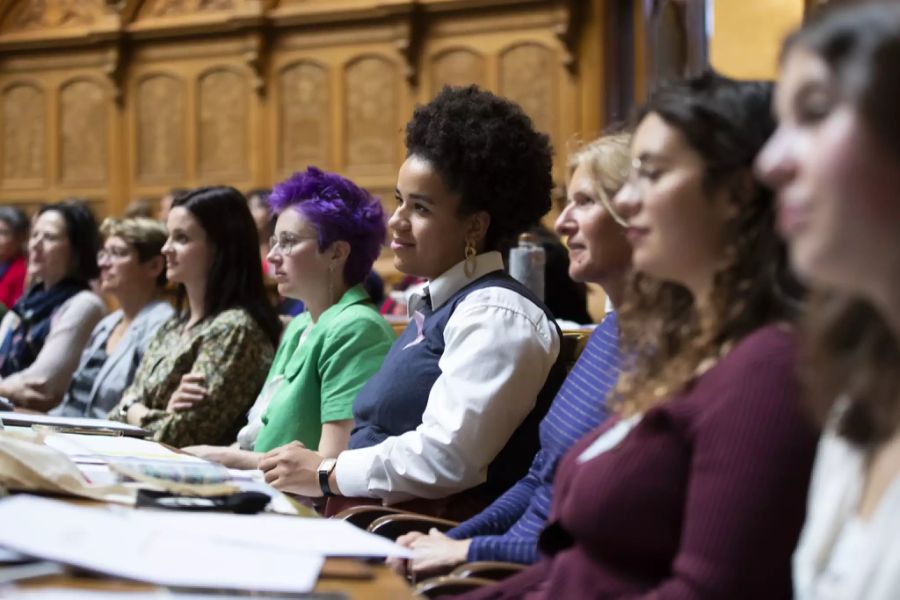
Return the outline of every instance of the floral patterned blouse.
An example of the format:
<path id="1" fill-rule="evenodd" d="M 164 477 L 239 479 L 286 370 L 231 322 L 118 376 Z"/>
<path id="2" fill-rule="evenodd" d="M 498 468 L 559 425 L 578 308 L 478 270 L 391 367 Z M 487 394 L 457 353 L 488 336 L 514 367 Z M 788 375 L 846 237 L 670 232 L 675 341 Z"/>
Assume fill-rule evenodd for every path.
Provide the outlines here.
<path id="1" fill-rule="evenodd" d="M 234 441 L 248 411 L 264 382 L 274 356 L 274 349 L 268 338 L 252 317 L 242 309 L 229 309 L 184 331 L 187 316 L 174 316 L 164 323 L 146 350 L 131 386 L 125 390 L 118 406 L 112 409 L 108 418 L 122 421 L 119 406 L 138 402 L 150 409 L 140 425 L 153 432 L 153 439 L 177 447 L 199 444 L 228 445 Z M 168 401 L 179 385 L 182 376 L 188 373 L 200 373 L 206 377 L 207 396 L 190 409 L 173 413 L 166 412 Z"/>

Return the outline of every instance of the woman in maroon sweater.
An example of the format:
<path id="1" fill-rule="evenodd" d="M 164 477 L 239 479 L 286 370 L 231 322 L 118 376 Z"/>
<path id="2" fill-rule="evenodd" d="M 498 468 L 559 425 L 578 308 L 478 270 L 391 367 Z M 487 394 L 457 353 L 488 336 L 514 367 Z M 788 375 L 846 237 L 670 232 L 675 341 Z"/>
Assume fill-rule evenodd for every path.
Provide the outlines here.
<path id="1" fill-rule="evenodd" d="M 553 509 L 540 541 L 543 560 L 517 576 L 466 597 L 477 598 L 594 598 L 717 599 L 790 597 L 790 557 L 803 522 L 806 490 L 815 447 L 815 433 L 800 413 L 794 374 L 794 335 L 788 323 L 792 312 L 788 297 L 800 294 L 787 272 L 784 249 L 774 233 L 772 196 L 753 180 L 750 166 L 774 126 L 770 111 L 771 86 L 707 75 L 659 90 L 642 112 L 632 143 L 633 175 L 616 199 L 634 249 L 635 275 L 619 315 L 625 356 L 631 356 L 609 401 L 618 415 L 578 442 L 563 460 L 556 476 Z"/>

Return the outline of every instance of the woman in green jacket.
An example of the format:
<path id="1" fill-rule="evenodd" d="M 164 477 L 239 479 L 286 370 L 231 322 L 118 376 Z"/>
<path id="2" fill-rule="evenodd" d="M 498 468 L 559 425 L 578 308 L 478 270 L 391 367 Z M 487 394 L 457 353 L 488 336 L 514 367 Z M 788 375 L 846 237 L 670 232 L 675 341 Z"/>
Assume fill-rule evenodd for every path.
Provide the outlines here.
<path id="1" fill-rule="evenodd" d="M 389 324 L 380 316 L 361 284 L 379 253 L 385 237 L 385 220 L 379 202 L 353 183 L 337 175 L 311 167 L 276 186 L 268 201 L 278 218 L 268 257 L 280 295 L 304 301 L 305 312 L 293 319 L 285 331 L 264 386 L 248 417 L 248 422 L 232 446 L 189 446 L 185 451 L 235 468 L 254 469 L 263 452 L 296 441 L 329 457 L 345 449 L 353 425 L 352 406 L 359 390 L 380 366 L 395 337 Z M 187 399 L 182 405 L 186 408 L 203 399 Z"/>

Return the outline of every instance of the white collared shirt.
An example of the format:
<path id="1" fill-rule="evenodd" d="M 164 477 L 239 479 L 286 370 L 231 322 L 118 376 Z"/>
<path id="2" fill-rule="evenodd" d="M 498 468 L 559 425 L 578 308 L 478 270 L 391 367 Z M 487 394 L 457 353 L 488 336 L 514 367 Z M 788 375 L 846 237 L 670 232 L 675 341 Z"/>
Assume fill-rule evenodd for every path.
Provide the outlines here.
<path id="1" fill-rule="evenodd" d="M 344 451 L 339 456 L 335 470 L 338 487 L 344 496 L 381 498 L 388 504 L 414 498 L 441 498 L 473 487 L 485 481 L 487 468 L 534 406 L 538 395 L 559 353 L 560 341 L 556 329 L 543 310 L 523 296 L 505 288 L 489 287 L 474 291 L 458 304 L 444 330 L 445 350 L 438 363 L 441 371 L 430 392 L 421 423 L 416 429 L 387 439 L 373 447 Z M 503 267 L 501 255 L 496 251 L 477 256 L 475 273 L 471 279 L 465 276 L 462 261 L 428 284 L 432 307 L 436 311 L 459 290 L 471 281 Z M 414 306 L 418 299 L 412 298 L 409 305 Z"/>

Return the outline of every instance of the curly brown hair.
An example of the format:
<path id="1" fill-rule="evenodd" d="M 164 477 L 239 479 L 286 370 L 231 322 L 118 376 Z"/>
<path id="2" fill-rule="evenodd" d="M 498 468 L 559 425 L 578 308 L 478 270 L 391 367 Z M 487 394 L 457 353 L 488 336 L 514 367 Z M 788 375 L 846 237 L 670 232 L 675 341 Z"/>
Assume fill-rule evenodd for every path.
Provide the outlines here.
<path id="1" fill-rule="evenodd" d="M 770 112 L 772 85 L 764 82 L 740 82 L 710 72 L 660 88 L 639 113 L 637 121 L 652 113 L 679 130 L 705 163 L 704 188 L 709 191 L 725 186 L 736 209 L 733 218 L 724 225 L 728 244 L 719 270 L 715 273 L 711 298 L 701 306 L 685 287 L 636 272 L 632 274 L 620 313 L 620 332 L 624 361 L 622 373 L 610 398 L 613 407 L 625 416 L 645 411 L 677 393 L 728 350 L 737 340 L 768 323 L 794 317 L 803 290 L 790 273 L 785 246 L 774 230 L 774 200 L 770 191 L 752 179 L 753 160 L 776 126 Z"/>
<path id="2" fill-rule="evenodd" d="M 859 446 L 872 447 L 892 437 L 900 428 L 900 337 L 873 304 L 842 291 L 822 290 L 816 292 L 806 321 L 801 372 L 808 403 L 824 425 L 837 399 L 847 400 L 834 424 L 842 437 Z M 840 97 L 851 104 L 900 165 L 900 122 L 896 117 L 896 108 L 900 102 L 900 82 L 896 70 L 900 55 L 900 6 L 894 1 L 878 0 L 824 9 L 809 23 L 786 40 L 782 52 L 783 57 L 797 46 L 820 57 L 832 72 Z"/>

